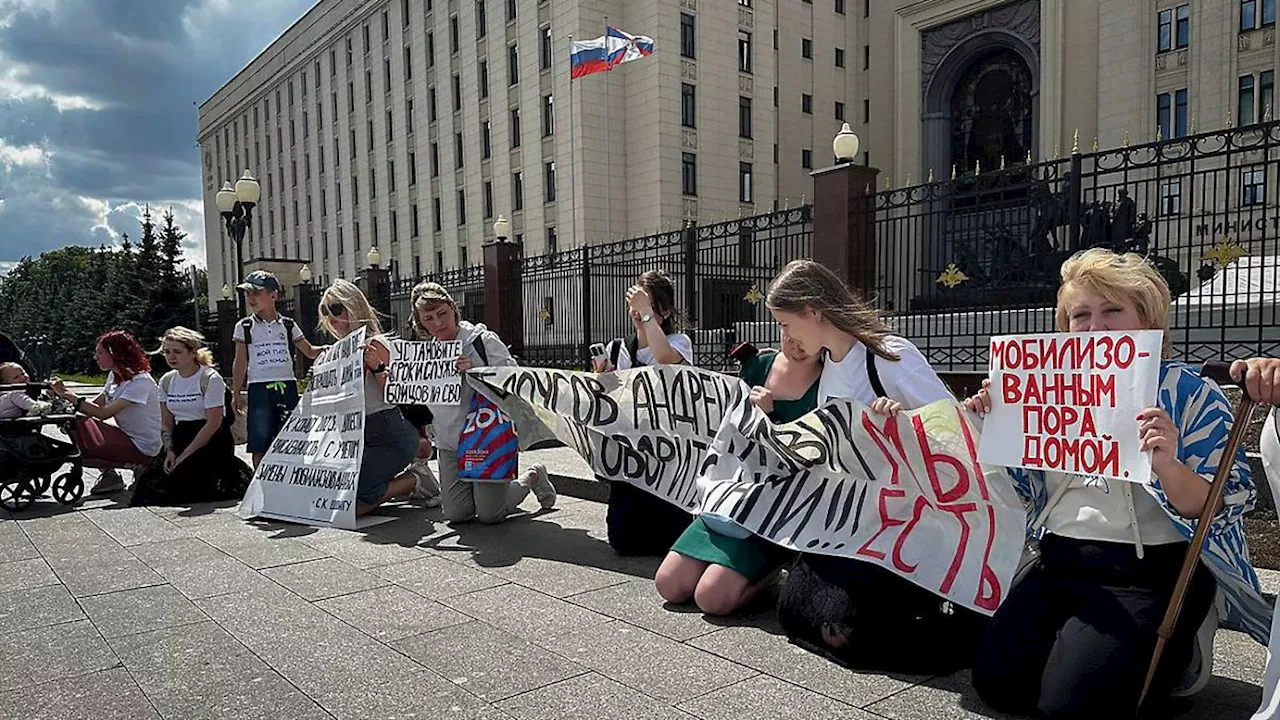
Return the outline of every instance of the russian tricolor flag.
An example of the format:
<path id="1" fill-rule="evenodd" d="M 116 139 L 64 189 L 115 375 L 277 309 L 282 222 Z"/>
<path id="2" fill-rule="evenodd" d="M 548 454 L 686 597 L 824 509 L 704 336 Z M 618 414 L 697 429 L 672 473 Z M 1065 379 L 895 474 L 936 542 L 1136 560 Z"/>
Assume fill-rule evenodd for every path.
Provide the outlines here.
<path id="1" fill-rule="evenodd" d="M 616 65 L 649 56 L 654 52 L 654 42 L 651 38 L 644 36 L 633 36 L 615 27 L 610 26 L 607 31 L 608 51 L 608 64 L 610 68 Z"/>
<path id="2" fill-rule="evenodd" d="M 606 71 L 611 69 L 606 57 L 606 41 L 603 36 L 592 40 L 571 42 L 571 78 L 577 78 L 598 72 Z"/>

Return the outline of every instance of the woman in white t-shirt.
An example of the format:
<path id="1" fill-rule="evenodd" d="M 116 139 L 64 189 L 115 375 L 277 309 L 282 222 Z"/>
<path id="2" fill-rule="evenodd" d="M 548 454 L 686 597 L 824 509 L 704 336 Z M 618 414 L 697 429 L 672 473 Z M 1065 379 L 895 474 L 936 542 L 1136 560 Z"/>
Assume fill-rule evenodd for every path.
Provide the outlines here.
<path id="1" fill-rule="evenodd" d="M 103 495 L 124 490 L 124 482 L 116 468 L 136 469 L 147 467 L 162 450 L 158 388 L 150 373 L 150 362 L 135 337 L 127 331 L 115 330 L 103 334 L 96 340 L 95 359 L 100 369 L 107 373 L 103 391 L 91 401 L 78 397 L 55 377 L 50 387 L 52 392 L 73 403 L 76 412 L 80 414 L 72 431 L 86 467 L 104 469 L 101 478 L 90 494 Z"/>
<path id="2" fill-rule="evenodd" d="M 680 331 L 683 323 L 682 314 L 676 306 L 674 284 L 663 270 L 652 270 L 642 274 L 626 294 L 627 310 L 635 332 L 627 339 L 615 339 L 606 349 L 606 358 L 593 360 L 593 368 L 598 372 L 625 370 L 652 365 L 694 365 L 693 343 L 688 335 Z M 629 483 L 612 480 L 606 520 L 610 545 L 621 555 L 665 556 L 673 544 L 688 527 L 693 517 L 682 509 Z"/>
<path id="3" fill-rule="evenodd" d="M 144 482 L 136 483 L 131 505 L 182 505 L 242 498 L 252 478 L 252 469 L 236 456 L 231 427 L 235 417 L 228 412 L 229 393 L 224 380 L 213 366 L 213 359 L 200 332 L 179 326 L 165 332 L 160 351 L 172 369 L 160 379 L 161 423 L 164 448 L 163 460 L 153 465 Z"/>
<path id="4" fill-rule="evenodd" d="M 977 613 L 952 604 L 878 565 L 848 558 L 803 552 L 790 572 L 779 599 L 779 619 L 790 639 L 860 669 L 929 674 L 947 673 L 964 666 L 971 657 L 985 620 Z M 910 340 L 893 335 L 876 310 L 857 297 L 831 270 L 813 260 L 798 260 L 788 264 L 768 289 L 767 305 L 782 329 L 783 337 L 797 343 L 804 352 L 824 356 L 818 396 L 819 406 L 835 399 L 854 400 L 883 415 L 917 409 L 938 401 L 955 401 L 951 393 Z"/>

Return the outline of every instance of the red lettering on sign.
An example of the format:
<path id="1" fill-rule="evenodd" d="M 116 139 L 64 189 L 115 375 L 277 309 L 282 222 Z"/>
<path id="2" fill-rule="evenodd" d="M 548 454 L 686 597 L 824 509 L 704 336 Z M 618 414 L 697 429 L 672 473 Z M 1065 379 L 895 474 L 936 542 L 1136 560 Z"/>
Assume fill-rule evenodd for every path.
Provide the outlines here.
<path id="1" fill-rule="evenodd" d="M 953 502 L 967 495 L 969 491 L 969 482 L 968 473 L 962 461 L 952 456 L 935 453 L 930 448 L 921 417 L 917 415 L 912 417 L 912 423 L 918 443 L 922 453 L 928 477 L 938 503 L 946 503 Z M 957 476 L 953 485 L 949 490 L 942 488 L 942 480 L 938 472 L 938 464 L 944 464 L 955 470 Z"/>
<path id="2" fill-rule="evenodd" d="M 901 552 L 905 542 L 913 529 L 921 519 L 924 510 L 930 506 L 927 498 L 922 495 L 915 500 L 911 519 L 902 531 L 894 545 L 892 562 L 895 568 L 904 573 L 913 573 L 918 565 L 909 565 L 901 558 Z"/>
<path id="3" fill-rule="evenodd" d="M 884 418 L 884 431 L 873 422 L 871 413 L 863 410 L 862 423 L 864 428 L 884 456 L 891 468 L 890 485 L 899 485 L 900 460 L 905 461 L 905 455 L 896 416 Z M 885 442 L 890 444 L 898 452 L 895 456 Z M 908 470 L 915 476 L 914 469 L 907 463 Z"/>
<path id="4" fill-rule="evenodd" d="M 942 583 L 939 589 L 942 594 L 949 593 L 962 567 L 970 535 L 970 527 L 965 518 L 966 513 L 975 511 L 978 506 L 974 503 L 964 503 L 962 504 L 940 505 L 938 509 L 952 514 L 960 525 L 961 531 L 955 554 Z"/>
<path id="5" fill-rule="evenodd" d="M 991 551 L 997 531 L 995 509 L 989 505 L 987 509 L 989 524 L 989 532 L 983 557 L 978 590 L 973 603 L 978 607 L 994 612 L 1000 605 L 1002 597 L 1002 589 L 996 574 L 989 564 L 989 560 Z M 990 592 L 984 592 L 989 588 Z"/>
<path id="6" fill-rule="evenodd" d="M 860 547 L 856 554 L 884 561 L 886 555 L 882 552 L 870 549 L 871 545 L 878 539 L 881 534 L 894 527 L 905 524 L 907 520 L 890 517 L 886 503 L 889 498 L 901 498 L 906 496 L 906 491 L 881 486 L 878 503 L 881 526 L 864 545 Z"/>

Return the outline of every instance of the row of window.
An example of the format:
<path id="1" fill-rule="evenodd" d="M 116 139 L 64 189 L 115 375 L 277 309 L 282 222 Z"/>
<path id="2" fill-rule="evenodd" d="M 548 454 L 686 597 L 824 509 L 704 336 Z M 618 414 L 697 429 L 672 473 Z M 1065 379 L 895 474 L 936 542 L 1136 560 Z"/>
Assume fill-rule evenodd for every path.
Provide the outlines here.
<path id="1" fill-rule="evenodd" d="M 845 14 L 846 3 L 845 0 L 834 0 L 834 12 L 838 14 Z M 870 0 L 863 0 L 863 17 L 869 17 L 870 13 Z M 752 0 L 738 0 L 738 5 L 742 7 L 752 8 Z M 807 4 L 812 4 L 812 0 L 802 0 Z"/>
<path id="2" fill-rule="evenodd" d="M 1157 50 L 1161 52 L 1188 47 L 1190 39 L 1190 27 L 1191 5 L 1187 3 L 1157 11 Z M 1261 27 L 1274 25 L 1276 21 L 1276 0 L 1240 0 L 1240 31 L 1244 32 Z"/>

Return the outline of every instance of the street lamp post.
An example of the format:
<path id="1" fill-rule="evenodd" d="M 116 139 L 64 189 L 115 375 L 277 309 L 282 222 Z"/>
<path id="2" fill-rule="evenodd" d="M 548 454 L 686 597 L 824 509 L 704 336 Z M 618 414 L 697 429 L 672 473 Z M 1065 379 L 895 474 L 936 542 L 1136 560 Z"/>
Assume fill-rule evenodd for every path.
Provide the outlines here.
<path id="1" fill-rule="evenodd" d="M 494 222 L 493 226 L 496 242 L 501 243 L 507 242 L 510 238 L 511 223 L 503 215 L 499 215 L 498 219 Z"/>
<path id="2" fill-rule="evenodd" d="M 229 238 L 236 244 L 236 284 L 239 285 L 243 279 L 243 242 L 247 232 L 252 226 L 252 212 L 260 199 L 261 189 L 259 184 L 246 169 L 234 186 L 228 181 L 216 195 L 216 204 L 224 220 Z M 243 294 L 239 299 L 239 313 L 243 316 L 245 312 Z"/>
<path id="3" fill-rule="evenodd" d="M 837 164 L 851 163 L 856 161 L 860 144 L 858 136 L 852 130 L 850 126 L 846 121 L 838 133 L 833 139 L 833 152 L 836 158 Z"/>

